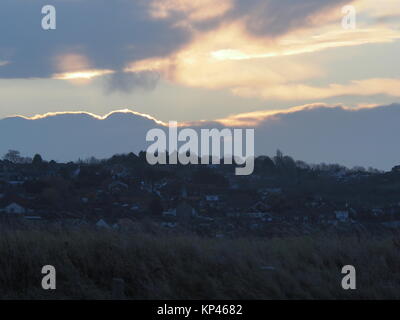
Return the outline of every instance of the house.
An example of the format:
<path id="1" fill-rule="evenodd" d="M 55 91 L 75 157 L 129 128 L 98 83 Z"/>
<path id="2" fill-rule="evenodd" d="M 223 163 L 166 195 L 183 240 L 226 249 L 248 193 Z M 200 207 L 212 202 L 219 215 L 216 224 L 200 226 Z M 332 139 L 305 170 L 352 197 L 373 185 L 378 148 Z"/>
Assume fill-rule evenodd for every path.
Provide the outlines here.
<path id="1" fill-rule="evenodd" d="M 135 204 L 131 206 L 130 209 L 132 211 L 139 211 L 141 208 L 139 205 Z"/>
<path id="2" fill-rule="evenodd" d="M 396 165 L 398 166 L 393 167 L 391 171 L 394 172 L 400 173 L 400 165 Z"/>
<path id="3" fill-rule="evenodd" d="M 282 193 L 282 188 L 274 187 L 276 188 L 263 188 L 259 190 L 260 193 L 265 196 L 273 194 L 278 194 Z"/>
<path id="4" fill-rule="evenodd" d="M 271 207 L 263 202 L 261 201 L 259 201 L 250 207 L 250 211 L 255 212 L 266 212 L 271 209 Z"/>
<path id="5" fill-rule="evenodd" d="M 342 222 L 346 222 L 349 218 L 349 212 L 347 211 L 335 211 L 334 213 L 337 220 L 341 221 Z"/>
<path id="6" fill-rule="evenodd" d="M 110 229 L 110 225 L 105 221 L 102 219 L 100 219 L 95 225 L 97 226 L 95 227 L 101 228 Z"/>
<path id="7" fill-rule="evenodd" d="M 119 193 L 128 189 L 128 185 L 122 182 L 118 181 L 114 181 L 108 185 L 108 188 L 109 192 L 114 193 Z"/>
<path id="8" fill-rule="evenodd" d="M 79 166 L 77 169 L 72 172 L 72 175 L 71 173 L 72 178 L 78 178 L 80 174 L 81 170 Z"/>
<path id="9" fill-rule="evenodd" d="M 28 210 L 20 205 L 14 202 L 10 204 L 2 209 L 1 211 L 10 214 L 25 214 Z"/>
<path id="10" fill-rule="evenodd" d="M 217 195 L 206 195 L 206 201 L 219 201 L 219 196 Z"/>
<path id="11" fill-rule="evenodd" d="M 373 208 L 372 210 L 372 214 L 375 216 L 380 216 L 384 214 L 384 211 L 380 208 Z"/>
<path id="12" fill-rule="evenodd" d="M 177 225 L 177 223 L 171 222 L 161 222 L 160 225 L 161 227 L 168 228 L 175 228 Z"/>
<path id="13" fill-rule="evenodd" d="M 388 228 L 392 228 L 395 229 L 400 228 L 400 221 L 391 221 L 387 222 L 383 222 L 382 225 Z"/>
<path id="14" fill-rule="evenodd" d="M 171 209 L 163 211 L 163 216 L 176 216 L 177 214 L 177 210 L 175 209 Z"/>
<path id="15" fill-rule="evenodd" d="M 176 215 L 179 220 L 183 221 L 187 221 L 191 219 L 192 217 L 196 215 L 196 213 L 195 209 L 190 206 L 187 202 L 182 202 L 184 203 L 179 204 L 176 209 Z"/>
<path id="16" fill-rule="evenodd" d="M 32 221 L 37 221 L 42 219 L 42 217 L 40 216 L 24 216 L 24 219 Z"/>
<path id="17" fill-rule="evenodd" d="M 251 218 L 260 219 L 264 219 L 266 221 L 272 221 L 272 217 L 271 214 L 265 212 L 261 212 L 257 211 L 258 212 L 250 212 L 246 213 L 246 217 L 247 216 Z"/>
<path id="18" fill-rule="evenodd" d="M 126 230 L 130 230 L 135 228 L 135 223 L 131 220 L 127 218 L 121 218 L 123 219 L 119 219 L 113 226 L 114 229 Z"/>

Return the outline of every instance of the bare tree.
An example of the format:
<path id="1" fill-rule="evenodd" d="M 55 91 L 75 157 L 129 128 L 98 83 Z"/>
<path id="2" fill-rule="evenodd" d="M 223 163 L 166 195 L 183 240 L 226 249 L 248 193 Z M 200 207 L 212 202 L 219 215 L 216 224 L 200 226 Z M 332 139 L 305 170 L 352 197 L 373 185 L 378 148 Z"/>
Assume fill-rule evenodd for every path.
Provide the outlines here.
<path id="1" fill-rule="evenodd" d="M 23 158 L 21 156 L 19 151 L 15 150 L 9 150 L 3 157 L 4 160 L 7 160 L 14 163 L 21 163 Z"/>

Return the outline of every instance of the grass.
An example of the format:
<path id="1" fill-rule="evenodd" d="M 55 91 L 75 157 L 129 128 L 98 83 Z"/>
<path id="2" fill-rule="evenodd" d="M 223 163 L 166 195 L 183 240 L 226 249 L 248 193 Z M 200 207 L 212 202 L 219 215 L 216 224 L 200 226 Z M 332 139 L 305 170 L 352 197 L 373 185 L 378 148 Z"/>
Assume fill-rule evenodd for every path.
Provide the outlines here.
<path id="1" fill-rule="evenodd" d="M 400 248 L 396 237 L 392 235 L 378 237 L 358 236 L 318 235 L 276 239 L 214 239 L 191 236 L 154 235 L 108 231 L 84 230 L 43 231 L 37 230 L 3 230 L 0 235 L 0 298 L 5 299 L 113 299 L 112 288 L 113 278 L 122 278 L 125 283 L 125 294 L 128 299 L 274 299 L 400 299 Z M 355 266 L 357 271 L 357 290 L 344 291 L 341 287 L 341 267 L 349 264 Z M 42 265 L 54 265 L 57 271 L 57 288 L 54 292 L 41 289 Z"/>

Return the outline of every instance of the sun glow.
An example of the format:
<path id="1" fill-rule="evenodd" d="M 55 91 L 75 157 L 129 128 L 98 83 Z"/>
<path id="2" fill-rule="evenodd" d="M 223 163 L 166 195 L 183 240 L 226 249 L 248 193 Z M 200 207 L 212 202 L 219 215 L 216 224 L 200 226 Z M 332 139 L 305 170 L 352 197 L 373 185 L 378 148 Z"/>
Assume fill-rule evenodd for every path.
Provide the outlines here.
<path id="1" fill-rule="evenodd" d="M 62 80 L 80 80 L 78 79 L 86 80 L 90 80 L 96 77 L 101 76 L 108 74 L 114 73 L 114 71 L 105 69 L 106 70 L 85 70 L 74 72 L 59 73 L 53 75 L 53 79 Z"/>

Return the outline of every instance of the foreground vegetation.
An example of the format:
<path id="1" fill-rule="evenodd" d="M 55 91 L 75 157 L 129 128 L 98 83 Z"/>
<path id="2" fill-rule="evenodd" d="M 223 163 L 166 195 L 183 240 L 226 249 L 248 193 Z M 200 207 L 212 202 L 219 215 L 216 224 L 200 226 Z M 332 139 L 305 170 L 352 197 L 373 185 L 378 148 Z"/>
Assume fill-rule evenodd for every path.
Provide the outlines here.
<path id="1" fill-rule="evenodd" d="M 400 248 L 397 235 L 375 237 L 363 236 L 327 236 L 317 235 L 278 239 L 213 239 L 190 236 L 156 236 L 148 234 L 130 234 L 104 230 L 70 231 L 17 230 L 11 231 L 3 230 L 0 235 L 0 297 L 4 299 L 113 299 L 112 288 L 113 278 L 122 278 L 125 283 L 125 296 L 129 299 L 363 299 L 400 298 Z M 357 290 L 344 291 L 341 287 L 341 268 L 349 263 L 357 268 Z M 55 265 L 57 272 L 57 288 L 54 292 L 41 289 L 42 265 Z"/>

